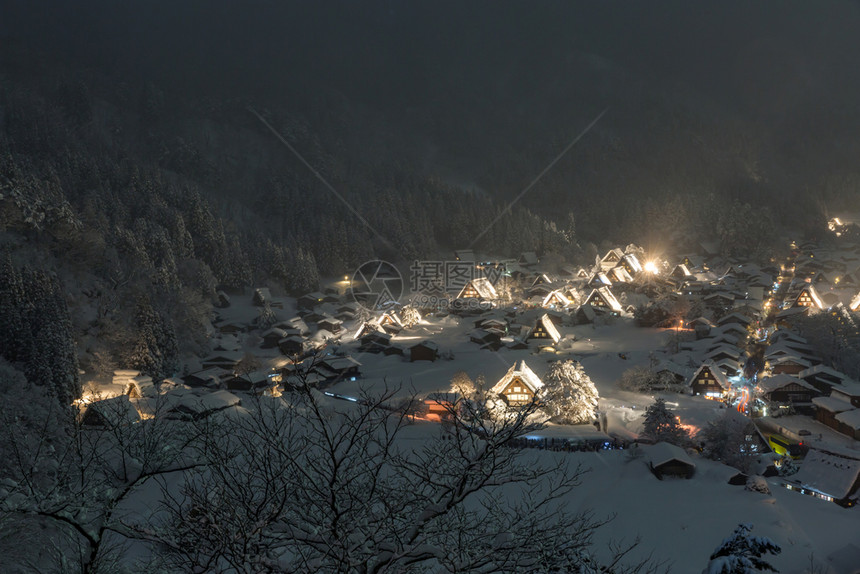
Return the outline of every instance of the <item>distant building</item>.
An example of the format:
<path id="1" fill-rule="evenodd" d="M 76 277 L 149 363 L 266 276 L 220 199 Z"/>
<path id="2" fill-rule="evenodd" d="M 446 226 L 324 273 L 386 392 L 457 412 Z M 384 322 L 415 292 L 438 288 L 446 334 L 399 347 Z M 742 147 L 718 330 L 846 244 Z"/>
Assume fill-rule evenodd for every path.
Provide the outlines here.
<path id="1" fill-rule="evenodd" d="M 410 362 L 421 360 L 434 361 L 439 357 L 439 351 L 438 346 L 434 341 L 425 340 L 409 348 Z"/>
<path id="2" fill-rule="evenodd" d="M 675 445 L 663 442 L 646 447 L 649 461 L 649 467 L 656 477 L 661 480 L 665 477 L 669 477 L 689 479 L 695 474 L 696 465 L 683 449 Z"/>

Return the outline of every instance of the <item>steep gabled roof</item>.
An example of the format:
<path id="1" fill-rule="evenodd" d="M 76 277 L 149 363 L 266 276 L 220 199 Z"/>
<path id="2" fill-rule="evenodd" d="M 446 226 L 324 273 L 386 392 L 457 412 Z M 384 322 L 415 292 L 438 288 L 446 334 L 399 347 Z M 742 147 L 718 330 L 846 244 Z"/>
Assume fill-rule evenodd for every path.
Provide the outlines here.
<path id="1" fill-rule="evenodd" d="M 553 282 L 546 273 L 539 273 L 535 278 L 532 283 L 532 287 L 542 284 L 549 284 Z"/>
<path id="2" fill-rule="evenodd" d="M 487 299 L 497 299 L 498 297 L 497 293 L 492 283 L 485 277 L 478 277 L 473 279 L 465 285 L 458 295 L 458 298 L 463 298 L 466 290 L 471 286 L 478 294 L 480 298 Z"/>
<path id="3" fill-rule="evenodd" d="M 675 268 L 671 271 L 670 275 L 674 277 L 683 278 L 691 277 L 692 275 L 689 269 L 685 264 L 682 263 L 675 266 Z"/>
<path id="4" fill-rule="evenodd" d="M 561 337 L 559 332 L 552 320 L 550 318 L 548 314 L 545 313 L 538 318 L 534 327 L 529 332 L 527 339 L 531 337 L 531 335 L 538 326 L 542 326 L 554 343 L 559 341 Z"/>
<path id="5" fill-rule="evenodd" d="M 586 303 L 591 304 L 595 298 L 599 298 L 603 300 L 607 307 L 609 307 L 612 311 L 621 313 L 622 309 L 621 305 L 609 289 L 605 287 L 601 287 L 593 290 L 586 300 Z"/>
<path id="6" fill-rule="evenodd" d="M 826 306 L 822 300 L 816 288 L 812 285 L 806 285 L 801 288 L 794 301 L 793 306 L 800 306 L 798 302 L 804 294 L 808 294 L 814 306 L 819 309 L 824 309 Z"/>
<path id="7" fill-rule="evenodd" d="M 609 275 L 611 280 L 615 282 L 625 283 L 629 283 L 633 281 L 633 278 L 624 266 L 619 265 L 609 271 Z"/>
<path id="8" fill-rule="evenodd" d="M 698 368 L 690 378 L 687 386 L 691 386 L 693 382 L 703 370 L 707 368 L 719 385 L 726 390 L 730 390 L 731 386 L 726 376 L 716 365 L 713 361 L 706 361 Z"/>
<path id="9" fill-rule="evenodd" d="M 619 248 L 613 248 L 608 251 L 601 260 L 601 262 L 620 261 L 625 255 L 623 250 Z"/>
<path id="10" fill-rule="evenodd" d="M 524 360 L 520 360 L 513 364 L 504 376 L 490 389 L 490 393 L 497 395 L 501 394 L 513 379 L 518 378 L 535 394 L 544 386 L 540 379 L 525 362 Z"/>
<path id="11" fill-rule="evenodd" d="M 639 260 L 637 256 L 633 253 L 626 253 L 622 258 L 622 263 L 627 263 L 633 273 L 640 273 L 643 269 L 642 265 Z"/>
<path id="12" fill-rule="evenodd" d="M 543 298 L 541 306 L 545 307 L 551 304 L 555 301 L 558 304 L 564 307 L 571 305 L 571 300 L 566 296 L 562 290 L 558 289 L 553 291 L 548 294 Z"/>

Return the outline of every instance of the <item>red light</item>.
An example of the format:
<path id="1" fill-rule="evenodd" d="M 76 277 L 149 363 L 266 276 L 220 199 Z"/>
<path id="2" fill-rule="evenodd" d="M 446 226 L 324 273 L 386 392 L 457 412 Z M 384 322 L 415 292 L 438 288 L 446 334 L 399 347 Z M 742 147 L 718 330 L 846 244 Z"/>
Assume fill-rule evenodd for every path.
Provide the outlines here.
<path id="1" fill-rule="evenodd" d="M 799 446 L 803 446 L 803 442 L 801 442 L 800 441 Z"/>

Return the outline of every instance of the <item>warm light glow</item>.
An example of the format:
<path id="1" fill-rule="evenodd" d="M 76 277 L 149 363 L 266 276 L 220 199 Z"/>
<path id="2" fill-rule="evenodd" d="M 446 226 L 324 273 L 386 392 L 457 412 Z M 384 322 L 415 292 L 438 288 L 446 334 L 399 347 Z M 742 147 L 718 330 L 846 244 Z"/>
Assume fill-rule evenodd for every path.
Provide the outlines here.
<path id="1" fill-rule="evenodd" d="M 656 274 L 659 272 L 658 266 L 657 266 L 655 262 L 651 261 L 648 261 L 644 266 L 644 270 L 649 273 Z"/>

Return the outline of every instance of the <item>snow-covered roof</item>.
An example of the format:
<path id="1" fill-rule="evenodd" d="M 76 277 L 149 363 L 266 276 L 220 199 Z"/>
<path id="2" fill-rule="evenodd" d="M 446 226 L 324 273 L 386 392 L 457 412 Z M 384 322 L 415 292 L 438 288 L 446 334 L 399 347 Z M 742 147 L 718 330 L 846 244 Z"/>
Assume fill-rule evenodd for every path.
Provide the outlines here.
<path id="1" fill-rule="evenodd" d="M 735 324 L 748 325 L 752 322 L 748 317 L 742 314 L 733 312 L 723 317 L 718 321 L 718 325 L 722 326 L 735 323 Z"/>
<path id="2" fill-rule="evenodd" d="M 665 359 L 659 362 L 653 369 L 654 373 L 668 372 L 684 378 L 688 377 L 689 373 L 689 369 L 669 360 Z"/>
<path id="3" fill-rule="evenodd" d="M 829 396 L 825 397 L 812 397 L 812 403 L 816 406 L 832 413 L 839 413 L 854 409 L 854 408 L 849 401 L 841 399 L 837 397 Z"/>
<path id="4" fill-rule="evenodd" d="M 832 395 L 837 394 L 847 397 L 860 397 L 860 383 L 852 380 L 847 380 L 842 382 L 840 386 L 835 386 L 831 387 L 832 391 L 831 390 Z"/>
<path id="5" fill-rule="evenodd" d="M 596 314 L 593 308 L 590 304 L 584 304 L 578 307 L 577 313 L 582 313 L 587 320 L 593 322 L 596 318 Z"/>
<path id="6" fill-rule="evenodd" d="M 681 263 L 681 264 L 676 265 L 674 269 L 669 273 L 673 276 L 690 277 L 692 274 L 686 264 Z"/>
<path id="7" fill-rule="evenodd" d="M 552 320 L 550 318 L 548 314 L 545 313 L 538 318 L 534 327 L 530 331 L 529 336 L 538 326 L 542 326 L 545 331 L 553 342 L 558 342 L 561 337 L 559 332 Z"/>
<path id="8" fill-rule="evenodd" d="M 835 456 L 816 450 L 810 450 L 800 466 L 800 470 L 792 476 L 790 482 L 798 484 L 806 488 L 840 499 L 847 498 L 854 488 L 860 475 L 860 461 Z"/>
<path id="9" fill-rule="evenodd" d="M 773 376 L 760 379 L 757 384 L 765 393 L 772 392 L 791 384 L 795 384 L 812 391 L 817 391 L 814 386 L 794 376 L 786 374 L 778 374 Z"/>
<path id="10" fill-rule="evenodd" d="M 736 360 L 741 356 L 741 351 L 736 347 L 724 344 L 721 344 L 716 347 L 712 348 L 710 352 L 705 355 L 706 359 L 712 359 L 721 354 L 724 354 Z"/>
<path id="11" fill-rule="evenodd" d="M 630 267 L 634 273 L 639 273 L 643 270 L 641 263 L 638 258 L 634 253 L 626 253 L 622 258 L 622 262 L 626 262 Z"/>
<path id="12" fill-rule="evenodd" d="M 681 462 L 692 467 L 696 466 L 684 449 L 672 444 L 664 442 L 660 442 L 648 447 L 647 453 L 652 466 L 656 467 L 674 461 Z"/>
<path id="13" fill-rule="evenodd" d="M 239 405 L 241 401 L 237 396 L 225 390 L 221 390 L 213 392 L 201 394 L 189 393 L 182 396 L 170 410 L 172 411 L 191 414 L 193 416 L 199 416 L 231 407 Z"/>
<path id="14" fill-rule="evenodd" d="M 361 366 L 360 362 L 350 356 L 342 357 L 327 358 L 319 362 L 335 371 L 339 371 Z"/>
<path id="15" fill-rule="evenodd" d="M 836 415 L 836 420 L 855 430 L 860 429 L 860 409 L 853 409 L 851 410 L 844 411 Z"/>
<path id="16" fill-rule="evenodd" d="M 526 363 L 524 360 L 520 360 L 513 364 L 509 369 L 505 375 L 490 389 L 490 393 L 496 395 L 501 394 L 513 379 L 518 378 L 529 387 L 532 393 L 537 393 L 543 385 L 542 381 Z"/>
<path id="17" fill-rule="evenodd" d="M 272 327 L 261 334 L 261 337 L 264 338 L 272 337 L 283 338 L 287 335 L 285 330 L 277 327 Z"/>
<path id="18" fill-rule="evenodd" d="M 691 328 L 697 325 L 704 325 L 712 328 L 716 326 L 712 321 L 704 317 L 701 316 L 687 322 L 686 327 Z"/>
<path id="19" fill-rule="evenodd" d="M 543 306 L 547 306 L 551 304 L 557 304 L 563 306 L 567 306 L 571 304 L 570 299 L 566 296 L 562 290 L 558 289 L 551 292 L 544 297 L 541 304 Z"/>
<path id="20" fill-rule="evenodd" d="M 816 308 L 821 309 L 825 308 L 826 306 L 822 300 L 816 288 L 812 285 L 805 285 L 800 291 L 797 295 L 794 302 L 794 306 L 798 306 L 800 304 L 798 302 L 803 295 L 807 294 Z"/>
<path id="21" fill-rule="evenodd" d="M 827 366 L 822 363 L 808 368 L 799 372 L 797 376 L 800 378 L 804 378 L 817 375 L 826 375 L 843 380 L 849 380 L 848 376 Z"/>
<path id="22" fill-rule="evenodd" d="M 464 298 L 464 294 L 470 286 L 478 293 L 479 297 L 486 299 L 495 299 L 499 297 L 492 283 L 485 277 L 479 277 L 473 279 L 463 287 L 458 295 L 458 298 Z"/>
<path id="23" fill-rule="evenodd" d="M 608 251 L 601 260 L 601 262 L 605 262 L 613 260 L 616 261 L 620 261 L 624 257 L 624 253 L 622 249 L 618 248 L 613 248 Z"/>
<path id="24" fill-rule="evenodd" d="M 586 301 L 586 302 L 593 305 L 592 301 L 596 298 L 601 298 L 604 302 L 612 311 L 621 312 L 622 308 L 620 304 L 611 291 L 606 287 L 602 287 L 592 290 Z"/>
<path id="25" fill-rule="evenodd" d="M 608 272 L 610 279 L 614 282 L 625 283 L 629 283 L 633 281 L 633 278 L 624 266 L 619 265 Z"/>
<path id="26" fill-rule="evenodd" d="M 716 381 L 723 389 L 728 390 L 732 387 L 726 376 L 717 366 L 713 361 L 708 360 L 701 365 L 694 373 L 688 381 L 688 386 L 692 385 L 692 382 L 696 379 L 703 369 L 707 368 L 710 372 Z"/>
<path id="27" fill-rule="evenodd" d="M 424 340 L 411 346 L 409 349 L 419 347 L 425 347 L 429 349 L 438 351 L 438 344 L 431 340 Z"/>
<path id="28" fill-rule="evenodd" d="M 101 422 L 111 427 L 123 426 L 137 422 L 141 420 L 140 414 L 135 407 L 130 401 L 128 395 L 120 395 L 115 397 L 94 402 L 90 404 L 82 419 L 85 424 L 98 424 Z M 97 415 L 100 421 L 92 415 Z"/>
<path id="29" fill-rule="evenodd" d="M 784 355 L 774 358 L 770 358 L 768 359 L 772 367 L 787 364 L 795 364 L 800 365 L 806 367 L 810 366 L 810 362 L 796 355 Z"/>
<path id="30" fill-rule="evenodd" d="M 727 374 L 729 370 L 738 373 L 742 370 L 739 362 L 728 358 L 724 358 L 714 363 L 720 370 Z"/>

